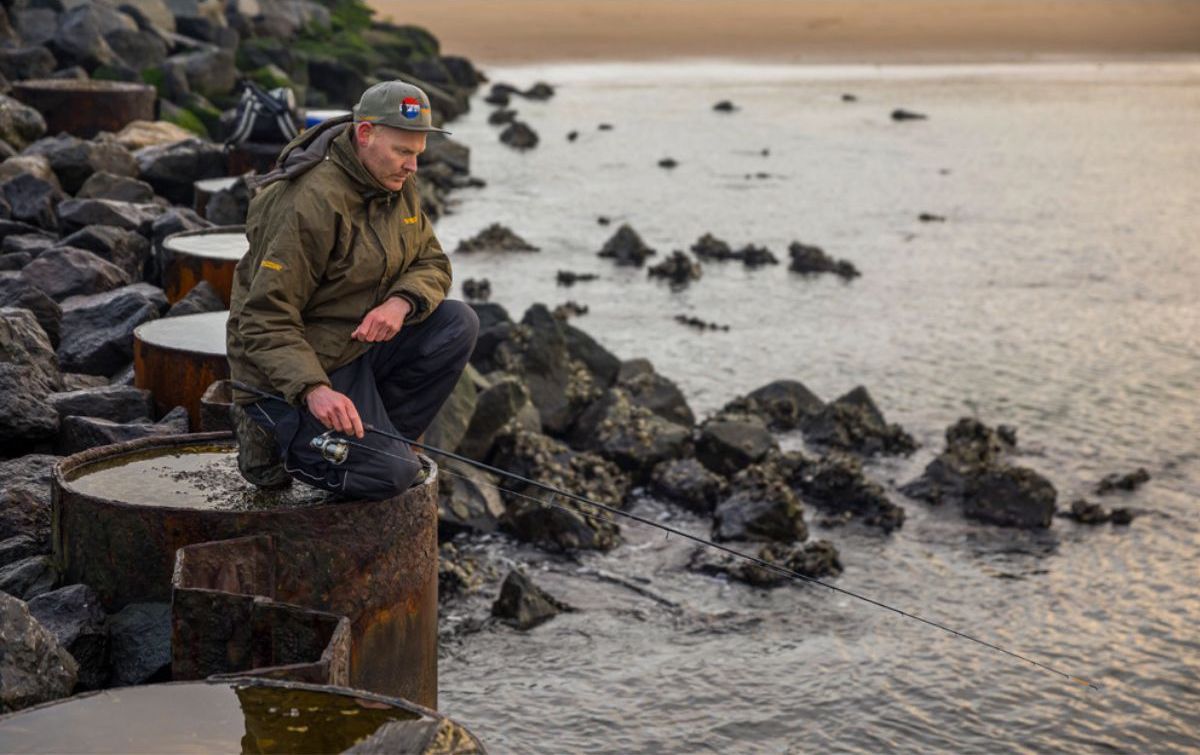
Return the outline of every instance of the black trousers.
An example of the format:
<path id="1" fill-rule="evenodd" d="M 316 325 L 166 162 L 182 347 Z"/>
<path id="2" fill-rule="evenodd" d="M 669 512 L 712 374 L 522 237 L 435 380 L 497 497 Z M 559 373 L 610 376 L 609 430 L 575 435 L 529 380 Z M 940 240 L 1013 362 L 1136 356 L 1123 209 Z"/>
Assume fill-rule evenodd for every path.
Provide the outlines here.
<path id="1" fill-rule="evenodd" d="M 364 424 L 416 440 L 427 428 L 455 386 L 473 350 L 478 330 L 478 317 L 463 301 L 445 300 L 424 322 L 404 326 L 394 339 L 372 345 L 362 357 L 328 374 L 333 388 L 351 398 Z M 348 438 L 353 442 L 346 460 L 339 464 L 326 459 L 310 443 L 328 430 L 304 407 L 287 406 L 280 402 L 264 400 L 246 408 L 249 416 L 275 434 L 286 470 L 297 480 L 354 498 L 379 499 L 394 496 L 408 488 L 421 470 L 421 464 L 409 444 L 368 431 L 362 439 Z M 334 432 L 332 438 L 346 438 Z"/>

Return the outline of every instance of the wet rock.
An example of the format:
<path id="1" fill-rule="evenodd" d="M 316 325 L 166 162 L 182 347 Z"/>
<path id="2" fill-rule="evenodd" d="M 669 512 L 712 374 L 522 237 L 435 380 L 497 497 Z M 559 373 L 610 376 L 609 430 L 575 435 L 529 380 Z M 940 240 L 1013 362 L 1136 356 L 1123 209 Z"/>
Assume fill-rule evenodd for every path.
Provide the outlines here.
<path id="1" fill-rule="evenodd" d="M 76 684 L 78 669 L 76 662 L 57 642 L 52 633 L 34 619 L 24 601 L 0 593 L 0 637 L 4 638 L 4 651 L 0 656 L 0 713 L 7 713 L 68 696 Z"/>
<path id="2" fill-rule="evenodd" d="M 630 362 L 622 363 L 620 375 L 618 379 L 619 385 L 628 393 L 632 403 L 645 408 L 669 421 L 690 428 L 695 424 L 695 417 L 679 387 L 671 380 L 655 372 L 647 360 L 630 360 L 644 362 L 646 369 L 633 370 L 625 368 Z"/>
<path id="3" fill-rule="evenodd" d="M 592 273 L 576 273 L 571 271 L 559 270 L 556 275 L 556 279 L 557 285 L 567 287 L 572 286 L 578 282 L 584 282 L 596 280 L 599 276 Z"/>
<path id="4" fill-rule="evenodd" d="M 825 512 L 845 518 L 854 518 L 869 526 L 878 527 L 887 533 L 900 528 L 905 520 L 905 509 L 889 500 L 884 489 L 864 476 L 861 460 L 841 454 L 830 454 L 813 463 L 797 454 L 788 454 L 781 465 L 790 484 L 806 503 L 811 503 Z"/>
<path id="5" fill-rule="evenodd" d="M 44 252 L 22 270 L 21 277 L 28 284 L 38 288 L 57 301 L 73 296 L 85 296 L 105 292 L 129 284 L 129 275 L 119 267 L 89 251 L 67 247 L 55 247 Z"/>
<path id="6" fill-rule="evenodd" d="M 1110 521 L 1114 525 L 1122 526 L 1131 524 L 1132 521 L 1136 514 L 1133 510 L 1123 507 L 1112 508 Z"/>
<path id="7" fill-rule="evenodd" d="M 927 116 L 923 114 L 903 109 L 894 109 L 891 114 L 891 120 L 896 121 L 921 120 L 927 119 Z"/>
<path id="8" fill-rule="evenodd" d="M 495 83 L 484 98 L 484 101 L 489 104 L 501 107 L 507 107 L 511 100 L 512 95 L 520 91 L 510 85 L 502 83 Z"/>
<path id="9" fill-rule="evenodd" d="M 857 102 L 859 98 L 855 95 L 850 93 L 843 93 L 840 99 L 844 102 Z"/>
<path id="10" fill-rule="evenodd" d="M 524 252 L 534 252 L 539 251 L 538 247 L 530 244 L 510 229 L 498 223 L 493 223 L 471 238 L 460 241 L 456 253 L 483 251 Z"/>
<path id="11" fill-rule="evenodd" d="M 431 445 L 451 452 L 456 451 L 467 430 L 477 404 L 477 391 L 475 384 L 479 377 L 475 368 L 468 364 L 466 368 L 460 375 L 453 390 L 440 409 L 425 433 L 426 441 Z"/>
<path id="12" fill-rule="evenodd" d="M 502 125 L 510 123 L 516 119 L 517 111 L 512 109 L 501 108 L 493 111 L 489 116 L 488 121 L 489 125 Z"/>
<path id="13" fill-rule="evenodd" d="M 111 376 L 132 360 L 133 346 L 133 331 L 138 325 L 158 317 L 161 311 L 166 308 L 166 298 L 160 289 L 145 283 L 128 286 L 106 293 L 82 297 L 73 297 L 63 302 L 62 340 L 58 349 L 58 357 L 64 369 L 74 372 Z"/>
<path id="14" fill-rule="evenodd" d="M 155 68 L 163 64 L 169 51 L 167 46 L 160 35 L 153 32 L 136 29 L 118 29 L 106 35 L 105 40 L 119 59 L 128 66 L 137 71 Z"/>
<path id="15" fill-rule="evenodd" d="M 59 461 L 61 457 L 45 454 L 32 454 L 0 462 L 0 538 L 6 539 L 19 535 L 27 535 L 41 542 L 48 542 L 50 533 L 50 482 L 54 465 Z"/>
<path id="16" fill-rule="evenodd" d="M 48 438 L 57 431 L 58 422 L 57 415 L 45 399 L 50 387 L 33 368 L 8 362 L 0 362 L 0 449 L 7 450 Z"/>
<path id="17" fill-rule="evenodd" d="M 632 474 L 636 481 L 648 478 L 651 470 L 657 463 L 684 456 L 691 433 L 690 428 L 675 424 L 633 403 L 623 389 L 615 388 L 608 391 L 584 411 L 574 425 L 570 438 L 573 447 L 595 452 L 600 456 L 614 462 L 623 470 Z"/>
<path id="18" fill-rule="evenodd" d="M 0 139 L 18 149 L 23 149 L 40 138 L 46 131 L 45 121 L 38 111 L 6 95 L 0 94 Z"/>
<path id="19" fill-rule="evenodd" d="M 1092 525 L 1106 523 L 1112 520 L 1112 513 L 1100 504 L 1090 502 L 1084 499 L 1077 499 L 1071 503 L 1070 510 L 1063 515 L 1079 523 Z"/>
<path id="20" fill-rule="evenodd" d="M 720 112 L 734 112 L 737 108 L 730 100 L 721 100 L 713 105 L 713 110 Z"/>
<path id="21" fill-rule="evenodd" d="M 62 239 L 57 246 L 86 250 L 115 265 L 122 270 L 131 281 L 137 281 L 142 277 L 144 266 L 150 254 L 150 245 L 146 238 L 137 232 L 110 225 L 88 225 Z"/>
<path id="22" fill-rule="evenodd" d="M 0 541 L 0 566 L 7 566 L 13 563 L 34 556 L 49 554 L 49 544 L 46 540 L 37 538 L 28 534 L 19 534 Z"/>
<path id="23" fill-rule="evenodd" d="M 507 429 L 495 439 L 494 465 L 541 483 L 614 507 L 619 507 L 627 491 L 628 483 L 616 466 L 590 453 L 575 453 L 563 444 L 544 435 L 517 429 Z M 620 544 L 619 529 L 609 514 L 586 504 L 563 500 L 563 496 L 557 496 L 558 507 L 544 501 L 550 496 L 536 487 L 515 485 L 503 494 L 508 512 L 504 527 L 519 539 L 557 550 L 593 549 L 610 550 Z"/>
<path id="24" fill-rule="evenodd" d="M 153 413 L 152 395 L 149 391 L 129 386 L 104 386 L 54 393 L 48 396 L 47 400 L 58 413 L 60 417 L 81 416 L 100 418 L 118 423 L 133 422 L 149 418 Z"/>
<path id="25" fill-rule="evenodd" d="M 135 603 L 125 607 L 109 618 L 111 672 L 110 684 L 117 687 L 150 683 L 169 679 L 171 658 L 171 612 L 169 603 Z"/>
<path id="26" fill-rule="evenodd" d="M 699 259 L 725 260 L 733 258 L 733 250 L 727 242 L 717 238 L 710 233 L 705 233 L 691 246 L 691 250 Z"/>
<path id="27" fill-rule="evenodd" d="M 139 150 L 134 154 L 143 180 L 147 181 L 154 189 L 156 193 L 170 200 L 173 204 L 191 206 L 194 199 L 194 182 L 201 179 L 223 177 L 226 171 L 226 160 L 224 152 L 220 145 L 194 138 L 171 144 L 147 147 Z"/>
<path id="28" fill-rule="evenodd" d="M 552 597 L 532 582 L 530 578 L 519 570 L 514 569 L 506 576 L 498 596 L 492 607 L 492 616 L 506 621 L 519 630 L 529 630 L 547 621 L 560 613 L 575 610 Z"/>
<path id="29" fill-rule="evenodd" d="M 1139 468 L 1135 471 L 1127 474 L 1113 473 L 1103 478 L 1097 486 L 1095 492 L 1099 495 L 1106 495 L 1119 491 L 1130 492 L 1136 490 L 1151 479 L 1149 473 L 1143 468 Z"/>
<path id="30" fill-rule="evenodd" d="M 44 555 L 35 555 L 12 563 L 0 568 L 0 591 L 17 598 L 27 601 L 54 589 L 59 577 L 52 558 Z"/>
<path id="31" fill-rule="evenodd" d="M 489 279 L 475 279 L 471 278 L 464 281 L 462 286 L 464 298 L 470 301 L 487 301 L 491 295 L 491 285 Z"/>
<path id="32" fill-rule="evenodd" d="M 519 94 L 527 99 L 544 101 L 549 99 L 554 95 L 555 91 L 553 87 L 545 82 L 537 82 Z"/>
<path id="33" fill-rule="evenodd" d="M 500 135 L 500 141 L 517 150 L 523 151 L 535 148 L 539 141 L 539 136 L 531 127 L 522 121 L 514 120 L 505 127 Z"/>
<path id="34" fill-rule="evenodd" d="M 64 191 L 71 194 L 77 193 L 89 177 L 97 172 L 106 172 L 116 176 L 138 177 L 137 164 L 130 152 L 110 137 L 85 140 L 66 134 L 59 135 L 41 139 L 31 145 L 24 151 L 23 155 L 41 155 L 46 157 L 59 180 Z"/>
<path id="35" fill-rule="evenodd" d="M 76 584 L 39 595 L 28 603 L 29 611 L 55 638 L 59 645 L 69 652 L 78 665 L 77 692 L 102 688 L 107 679 L 108 665 L 108 634 L 105 624 L 106 617 L 96 593 L 86 585 Z"/>
<path id="36" fill-rule="evenodd" d="M 755 415 L 764 419 L 772 430 L 785 431 L 796 429 L 806 421 L 818 415 L 824 407 L 824 403 L 801 382 L 793 380 L 778 380 L 767 384 L 726 405 L 725 411 L 738 411 Z"/>
<path id="37" fill-rule="evenodd" d="M 563 323 L 560 327 L 564 337 L 569 358 L 583 364 L 590 374 L 596 386 L 600 388 L 610 387 L 616 382 L 621 363 L 619 359 L 584 331 L 569 324 Z"/>
<path id="38" fill-rule="evenodd" d="M 500 347 L 500 361 L 509 363 L 524 377 L 532 402 L 537 407 L 544 429 L 553 434 L 565 433 L 582 408 L 598 397 L 597 388 L 587 366 L 570 358 L 564 326 L 541 304 L 535 304 L 528 309 L 522 319 L 521 327 L 512 329 L 513 337 Z"/>
<path id="39" fill-rule="evenodd" d="M 718 541 L 748 540 L 789 542 L 806 540 L 808 533 L 800 500 L 774 468 L 768 465 L 752 465 L 738 472 L 731 481 L 729 496 L 719 503 L 713 513 L 714 519 L 713 538 Z"/>
<path id="40" fill-rule="evenodd" d="M 156 204 L 119 202 L 114 200 L 94 199 L 71 199 L 61 202 L 58 208 L 59 219 L 63 229 L 68 233 L 93 225 L 111 226 L 129 231 L 147 232 L 156 218 L 163 214 L 164 209 Z"/>
<path id="41" fill-rule="evenodd" d="M 74 416 L 65 417 L 62 421 L 56 449 L 65 456 L 99 446 L 109 445 L 147 437 L 161 437 L 185 434 L 189 431 L 188 415 L 184 407 L 176 407 L 156 423 L 145 420 L 140 422 L 120 423 L 94 417 Z"/>
<path id="42" fill-rule="evenodd" d="M 32 312 L 24 309 L 0 308 L 0 363 L 7 363 L 30 368 L 36 376 L 36 383 L 47 385 L 56 390 L 61 386 L 61 377 L 58 362 L 49 339 Z"/>
<path id="43" fill-rule="evenodd" d="M 564 323 L 565 323 L 571 318 L 582 316 L 587 314 L 590 310 L 588 306 L 579 303 L 573 300 L 569 300 L 555 307 L 552 313 L 555 318 Z"/>
<path id="44" fill-rule="evenodd" d="M 840 398 L 826 405 L 818 412 L 805 418 L 800 424 L 808 442 L 836 449 L 867 455 L 880 454 L 897 455 L 908 455 L 918 448 L 915 440 L 897 424 L 888 424 L 865 387 L 859 386 Z"/>
<path id="45" fill-rule="evenodd" d="M 778 264 L 778 258 L 765 247 L 757 246 L 749 244 L 744 247 L 734 252 L 733 253 L 733 259 L 741 260 L 745 266 L 755 268 L 767 265 L 773 265 Z"/>
<path id="46" fill-rule="evenodd" d="M 490 454 L 497 435 L 511 422 L 525 430 L 533 432 L 540 432 L 540 418 L 525 387 L 519 379 L 510 376 L 501 378 L 478 394 L 475 409 L 465 434 L 459 445 L 459 452 L 463 455 L 477 460 L 486 461 Z"/>
<path id="47" fill-rule="evenodd" d="M 788 248 L 791 259 L 789 269 L 794 272 L 805 274 L 833 273 L 847 280 L 860 276 L 859 272 L 853 264 L 845 260 L 835 260 L 827 255 L 822 248 L 793 241 Z"/>
<path id="48" fill-rule="evenodd" d="M 655 250 L 647 246 L 638 234 L 627 224 L 622 224 L 611 238 L 604 245 L 597 256 L 613 259 L 619 265 L 642 266 L 647 258 L 655 254 Z"/>
<path id="49" fill-rule="evenodd" d="M 208 281 L 202 281 L 187 292 L 187 294 L 170 306 L 164 317 L 175 317 L 202 313 L 222 311 L 226 308 L 224 303 L 220 296 Z"/>
<path id="50" fill-rule="evenodd" d="M 817 540 L 800 544 L 768 543 L 760 547 L 754 555 L 759 559 L 812 579 L 839 575 L 843 570 L 839 553 L 833 544 L 825 540 Z M 803 581 L 785 573 L 756 564 L 748 560 L 701 546 L 694 551 L 689 561 L 688 569 L 711 576 L 724 575 L 759 588 L 774 588 Z"/>
<path id="51" fill-rule="evenodd" d="M 699 318 L 680 314 L 675 316 L 674 320 L 679 323 L 694 329 L 702 331 L 730 331 L 730 326 L 706 321 Z"/>
<path id="52" fill-rule="evenodd" d="M 1056 510 L 1056 490 L 1048 480 L 1033 470 L 1010 466 L 989 469 L 969 479 L 962 497 L 962 511 L 965 516 L 998 525 L 1025 528 L 1049 528 Z"/>
<path id="53" fill-rule="evenodd" d="M 28 174 L 12 177 L 0 184 L 0 191 L 9 206 L 9 217 L 14 220 L 25 222 L 52 231 L 57 230 L 58 226 L 56 207 L 64 196 L 56 183 L 51 183 Z"/>
<path id="54" fill-rule="evenodd" d="M 668 169 L 673 169 L 677 167 L 679 163 L 673 158 L 667 158 L 659 159 L 657 165 L 661 168 Z"/>
<path id="55" fill-rule="evenodd" d="M 923 223 L 936 222 L 945 222 L 946 220 L 945 216 L 928 213 L 920 213 L 918 220 Z"/>
<path id="56" fill-rule="evenodd" d="M 498 487 L 499 481 L 496 476 L 465 463 L 450 459 L 439 462 L 439 469 L 448 473 L 439 479 L 439 531 L 446 536 L 465 531 L 483 532 L 488 533 L 498 531 L 505 509 Z"/>
<path id="57" fill-rule="evenodd" d="M 46 78 L 57 68 L 57 62 L 53 54 L 43 45 L 51 39 L 57 26 L 57 19 L 53 11 L 46 9 L 29 9 L 18 10 L 21 26 L 36 27 L 28 29 L 29 37 L 23 37 L 28 46 L 13 48 L 0 48 L 0 74 L 13 81 Z M 47 33 L 47 19 L 50 25 Z M 45 131 L 44 123 L 40 131 Z M 39 138 L 40 134 L 29 140 Z"/>
<path id="58" fill-rule="evenodd" d="M 756 464 L 766 458 L 767 454 L 778 449 L 778 445 L 762 420 L 754 415 L 721 414 L 702 424 L 696 448 L 696 457 L 709 469 L 726 477 L 730 477 L 752 464 Z"/>
<path id="59" fill-rule="evenodd" d="M 76 198 L 108 199 L 125 202 L 140 203 L 152 203 L 155 197 L 153 189 L 149 184 L 131 177 L 115 175 L 104 171 L 99 171 L 89 176 L 76 194 Z"/>
<path id="60" fill-rule="evenodd" d="M 974 418 L 962 418 L 945 431 L 946 448 L 927 465 L 921 477 L 903 486 L 900 491 L 906 495 L 936 505 L 948 500 L 961 499 L 969 479 L 989 469 L 1007 464 L 1007 455 L 1015 449 L 1015 444 L 1000 433 Z"/>
<path id="61" fill-rule="evenodd" d="M 701 266 L 696 262 L 692 261 L 687 255 L 679 251 L 674 251 L 671 255 L 660 263 L 648 268 L 648 276 L 653 277 L 663 278 L 669 281 L 673 288 L 684 288 L 693 281 L 700 279 L 702 272 Z"/>
<path id="62" fill-rule="evenodd" d="M 573 142 L 578 139 L 579 133 L 577 130 L 571 130 L 566 136 L 567 142 Z"/>
<path id="63" fill-rule="evenodd" d="M 472 558 L 463 556 L 454 543 L 442 542 L 439 546 L 438 577 L 438 603 L 445 603 L 452 599 L 463 597 L 479 588 L 482 581 L 476 564 Z"/>
<path id="64" fill-rule="evenodd" d="M 659 498 L 679 505 L 700 514 L 711 514 L 720 500 L 728 491 L 728 484 L 724 478 L 711 472 L 695 459 L 688 458 L 668 461 L 659 464 L 652 471 L 649 487 L 652 493 Z"/>

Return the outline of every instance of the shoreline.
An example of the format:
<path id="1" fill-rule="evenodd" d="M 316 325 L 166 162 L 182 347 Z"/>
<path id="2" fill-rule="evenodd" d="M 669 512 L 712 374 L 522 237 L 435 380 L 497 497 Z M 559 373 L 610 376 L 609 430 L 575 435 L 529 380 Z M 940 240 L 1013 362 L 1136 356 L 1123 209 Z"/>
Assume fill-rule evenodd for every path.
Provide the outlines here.
<path id="1" fill-rule="evenodd" d="M 1200 4 L 1186 0 L 1005 0 L 981 2 L 966 0 L 708 0 L 529 0 L 443 0 L 437 3 L 415 4 L 401 0 L 369 0 L 379 18 L 436 29 L 444 54 L 465 55 L 481 65 L 609 61 L 637 62 L 703 58 L 721 58 L 792 63 L 855 63 L 1040 62 L 1049 59 L 1158 59 L 1200 55 Z"/>

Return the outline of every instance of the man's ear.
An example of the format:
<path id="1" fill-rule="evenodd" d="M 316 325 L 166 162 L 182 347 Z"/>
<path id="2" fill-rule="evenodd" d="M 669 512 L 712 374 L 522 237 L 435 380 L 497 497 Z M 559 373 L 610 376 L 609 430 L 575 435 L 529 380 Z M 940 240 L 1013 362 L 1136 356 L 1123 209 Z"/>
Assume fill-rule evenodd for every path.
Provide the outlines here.
<path id="1" fill-rule="evenodd" d="M 364 147 L 369 144 L 374 128 L 373 124 L 366 122 L 359 122 L 354 125 L 357 146 Z"/>

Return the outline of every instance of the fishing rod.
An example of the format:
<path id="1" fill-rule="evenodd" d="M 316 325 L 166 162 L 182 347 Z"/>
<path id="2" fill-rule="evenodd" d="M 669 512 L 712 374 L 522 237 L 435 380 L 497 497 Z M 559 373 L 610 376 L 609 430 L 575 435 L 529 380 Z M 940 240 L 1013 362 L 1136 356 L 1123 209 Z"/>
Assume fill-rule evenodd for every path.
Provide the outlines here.
<path id="1" fill-rule="evenodd" d="M 822 587 L 938 629 L 958 638 L 967 640 L 1083 686 L 1100 691 L 1100 685 L 941 623 L 887 604 L 864 595 L 803 574 L 775 563 L 630 512 L 619 509 L 557 487 L 488 464 L 459 454 L 409 439 L 401 434 L 363 423 L 364 431 L 406 444 L 545 491 L 617 516 L 626 518 L 723 552 L 788 577 Z M 347 438 L 334 438 L 332 430 L 312 439 L 310 445 L 322 453 L 323 457 L 335 464 L 343 463 L 348 457 L 350 447 L 363 449 L 406 462 L 410 460 Z M 263 398 L 293 406 L 280 396 L 237 381 L 231 381 L 232 387 Z M 542 503 L 578 514 L 578 509 L 561 505 L 548 500 L 535 499 Z"/>

